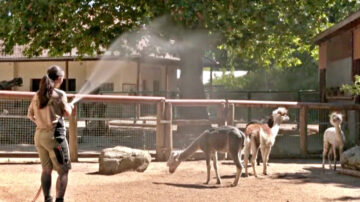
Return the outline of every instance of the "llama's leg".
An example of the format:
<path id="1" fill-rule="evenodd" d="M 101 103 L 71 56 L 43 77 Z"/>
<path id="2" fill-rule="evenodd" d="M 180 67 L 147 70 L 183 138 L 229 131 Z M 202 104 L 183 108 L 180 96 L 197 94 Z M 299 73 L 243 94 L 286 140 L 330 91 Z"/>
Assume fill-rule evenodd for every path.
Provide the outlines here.
<path id="1" fill-rule="evenodd" d="M 247 168 L 248 164 L 249 157 L 250 151 L 250 146 L 251 148 L 250 143 L 251 142 L 247 142 L 245 143 L 244 154 L 244 162 L 245 172 L 245 176 L 248 176 L 248 166 Z"/>
<path id="2" fill-rule="evenodd" d="M 269 147 L 267 153 L 267 166 L 269 166 L 269 155 L 270 157 L 272 147 Z"/>
<path id="3" fill-rule="evenodd" d="M 267 163 L 267 159 L 266 161 L 267 157 L 267 152 L 266 154 L 267 150 L 266 147 L 261 145 L 260 147 L 261 151 L 262 158 L 263 168 L 263 173 L 264 175 L 268 174 L 266 172 L 267 167 L 266 169 Z"/>
<path id="4" fill-rule="evenodd" d="M 221 184 L 221 180 L 218 170 L 218 159 L 217 152 L 213 153 L 213 164 L 217 180 L 217 184 Z"/>
<path id="5" fill-rule="evenodd" d="M 261 156 L 263 156 L 262 160 L 263 158 L 263 174 L 266 175 L 267 175 L 267 167 L 268 161 L 270 150 L 270 148 L 268 147 L 264 147 L 264 149 L 260 152 L 264 153 L 263 152 L 265 153 Z"/>
<path id="6" fill-rule="evenodd" d="M 210 157 L 211 159 L 210 154 L 209 152 L 205 152 L 205 156 L 207 169 L 207 179 L 205 183 L 206 184 L 208 184 L 210 180 L 210 172 L 211 168 L 210 163 Z"/>
<path id="7" fill-rule="evenodd" d="M 261 154 L 257 156 L 256 160 L 258 167 L 260 164 L 261 158 Z M 259 151 L 258 152 L 259 154 Z"/>
<path id="8" fill-rule="evenodd" d="M 341 145 L 340 144 L 339 149 L 340 163 L 343 161 L 343 145 Z"/>
<path id="9" fill-rule="evenodd" d="M 328 158 L 329 168 L 332 169 L 332 166 L 331 163 L 332 165 L 331 160 L 331 156 L 333 152 L 332 151 L 332 146 L 330 145 L 328 154 Z"/>
<path id="10" fill-rule="evenodd" d="M 236 166 L 237 170 L 235 179 L 232 185 L 233 186 L 237 186 L 239 180 L 242 173 L 242 169 L 243 165 L 241 163 L 240 159 L 239 152 L 235 151 L 237 152 L 233 151 L 235 152 L 232 152 L 232 156 L 234 160 L 234 162 Z"/>
<path id="11" fill-rule="evenodd" d="M 333 155 L 334 163 L 334 172 L 336 169 L 337 159 L 336 148 L 334 145 L 332 148 L 333 153 L 332 151 Z"/>
<path id="12" fill-rule="evenodd" d="M 252 156 L 251 163 L 253 171 L 255 177 L 257 177 L 255 162 L 257 158 L 258 152 L 259 151 L 258 146 L 257 148 L 255 144 L 252 144 L 251 147 Z"/>
<path id="13" fill-rule="evenodd" d="M 329 145 L 328 144 L 324 142 L 323 144 L 323 148 L 322 161 L 322 168 L 325 169 L 325 163 L 326 157 L 328 153 Z"/>

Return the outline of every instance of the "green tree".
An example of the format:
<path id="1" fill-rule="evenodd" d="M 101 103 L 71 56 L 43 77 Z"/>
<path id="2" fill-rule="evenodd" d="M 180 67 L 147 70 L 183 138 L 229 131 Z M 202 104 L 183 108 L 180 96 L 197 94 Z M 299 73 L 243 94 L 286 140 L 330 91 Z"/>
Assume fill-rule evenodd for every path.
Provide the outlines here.
<path id="1" fill-rule="evenodd" d="M 249 70 L 247 74 L 241 77 L 236 78 L 232 75 L 227 75 L 217 78 L 213 78 L 213 84 L 216 85 L 224 86 L 225 89 L 230 90 L 248 90 L 252 91 L 261 90 L 290 91 L 307 90 L 318 90 L 318 71 L 317 62 L 310 56 L 304 53 L 300 58 L 303 64 L 292 67 L 279 68 L 277 67 L 268 67 L 262 68 L 256 67 Z"/>
<path id="2" fill-rule="evenodd" d="M 206 0 L 165 0 L 161 1 L 155 0 L 70 0 L 66 1 L 54 0 L 32 0 L 28 1 L 16 0 L 0 0 L 0 38 L 3 42 L 2 53 L 11 53 L 14 45 L 26 45 L 25 54 L 29 56 L 39 55 L 43 50 L 48 50 L 50 55 L 57 56 L 69 53 L 74 47 L 79 55 L 92 55 L 102 53 L 120 34 L 135 31 L 159 17 L 167 14 L 175 24 L 182 27 L 187 32 L 195 30 L 202 30 L 210 36 L 215 34 L 219 35 L 218 40 L 210 40 L 209 46 L 199 48 L 191 47 L 178 53 L 183 64 L 180 86 L 183 97 L 203 97 L 201 79 L 201 59 L 205 51 L 214 58 L 221 60 L 226 68 L 235 68 L 241 63 L 246 65 L 250 61 L 261 66 L 274 66 L 278 67 L 298 65 L 302 62 L 296 54 L 305 52 L 315 57 L 317 52 L 312 40 L 318 33 L 359 8 L 355 0 L 329 0 L 317 1 L 303 0 L 295 1 L 287 0 L 267 1 L 255 0 L 251 1 L 239 0 L 212 1 Z M 171 36 L 159 31 L 158 36 L 165 39 L 186 40 L 182 32 L 178 32 L 176 36 Z"/>

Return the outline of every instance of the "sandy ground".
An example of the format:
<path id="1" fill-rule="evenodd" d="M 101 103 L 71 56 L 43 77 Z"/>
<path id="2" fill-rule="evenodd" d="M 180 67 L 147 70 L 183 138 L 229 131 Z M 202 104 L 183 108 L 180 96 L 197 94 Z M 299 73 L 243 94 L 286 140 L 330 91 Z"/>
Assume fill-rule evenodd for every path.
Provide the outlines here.
<path id="1" fill-rule="evenodd" d="M 231 160 L 220 161 L 219 170 L 223 181 L 221 185 L 217 185 L 214 172 L 211 173 L 212 177 L 209 185 L 205 185 L 206 171 L 204 160 L 183 162 L 174 174 L 169 174 L 165 162 L 152 162 L 144 173 L 139 173 L 131 171 L 113 175 L 98 175 L 98 164 L 96 160 L 82 159 L 78 163 L 74 163 L 70 175 L 65 201 L 79 202 L 146 201 L 274 201 L 279 202 L 308 201 L 360 201 L 360 178 L 342 175 L 329 170 L 323 171 L 319 160 L 273 160 L 270 164 L 268 177 L 261 174 L 262 167 L 256 167 L 260 177 L 249 176 L 241 178 L 238 187 L 232 187 L 228 186 L 233 182 L 235 174 L 235 167 Z M 40 185 L 40 176 L 41 168 L 39 163 L 18 163 L 12 160 L 0 159 L 0 202 L 32 201 Z M 58 174 L 53 173 L 53 186 Z M 37 201 L 43 201 L 42 194 Z M 54 196 L 54 185 L 51 190 Z"/>

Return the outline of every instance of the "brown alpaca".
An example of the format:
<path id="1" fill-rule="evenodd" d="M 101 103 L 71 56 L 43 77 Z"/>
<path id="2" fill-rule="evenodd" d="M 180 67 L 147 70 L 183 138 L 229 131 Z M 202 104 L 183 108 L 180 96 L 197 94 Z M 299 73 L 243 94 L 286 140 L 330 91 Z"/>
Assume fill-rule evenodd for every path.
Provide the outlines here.
<path id="1" fill-rule="evenodd" d="M 242 170 L 242 166 L 239 153 L 244 146 L 244 140 L 245 136 L 240 130 L 235 127 L 229 126 L 224 126 L 217 128 L 213 128 L 205 131 L 196 139 L 183 151 L 179 153 L 172 153 L 170 156 L 167 164 L 169 168 L 169 173 L 174 173 L 176 169 L 182 161 L 184 161 L 200 148 L 205 154 L 206 163 L 207 167 L 207 181 L 204 183 L 208 184 L 210 180 L 210 159 L 213 158 L 213 164 L 217 180 L 217 184 L 221 184 L 221 180 L 217 168 L 217 151 L 228 152 L 232 157 L 236 166 L 237 170 L 235 179 L 232 186 L 237 186 Z"/>
<path id="2" fill-rule="evenodd" d="M 263 174 L 267 176 L 267 166 L 271 149 L 275 142 L 276 137 L 278 134 L 281 122 L 289 120 L 287 108 L 280 107 L 272 112 L 272 117 L 267 124 L 255 123 L 250 123 L 246 126 L 245 133 L 246 138 L 245 143 L 244 153 L 244 157 L 245 175 L 248 176 L 247 168 L 250 152 L 250 150 L 252 154 L 251 163 L 255 177 L 257 177 L 255 166 L 255 162 L 259 148 L 260 148 L 262 157 L 263 167 Z"/>

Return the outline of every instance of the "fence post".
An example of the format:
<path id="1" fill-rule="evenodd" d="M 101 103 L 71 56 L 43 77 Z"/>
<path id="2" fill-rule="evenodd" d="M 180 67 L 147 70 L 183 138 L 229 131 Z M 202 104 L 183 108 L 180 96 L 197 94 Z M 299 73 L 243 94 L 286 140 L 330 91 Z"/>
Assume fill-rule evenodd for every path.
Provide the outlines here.
<path id="1" fill-rule="evenodd" d="M 163 101 L 159 101 L 161 102 L 157 103 L 157 119 L 156 138 L 156 160 L 161 161 L 159 160 L 163 160 L 162 157 L 162 156 L 164 145 L 163 146 L 164 140 L 164 124 L 160 122 L 163 120 L 164 120 L 164 116 L 165 102 Z"/>
<path id="2" fill-rule="evenodd" d="M 228 125 L 234 126 L 235 114 L 235 108 L 234 104 L 229 104 L 229 102 L 227 106 L 228 108 L 226 118 L 227 122 L 227 126 Z"/>
<path id="3" fill-rule="evenodd" d="M 218 107 L 217 116 L 218 120 L 217 123 L 218 121 L 218 126 L 224 126 L 225 124 L 226 118 L 226 114 L 225 112 L 226 108 L 225 104 L 220 104 Z"/>
<path id="4" fill-rule="evenodd" d="M 72 162 L 77 162 L 78 160 L 78 150 L 77 131 L 77 108 L 75 104 L 72 114 L 69 118 L 69 143 L 70 157 Z"/>
<path id="5" fill-rule="evenodd" d="M 163 159 L 166 160 L 167 160 L 171 153 L 173 149 L 173 143 L 172 124 L 172 120 L 173 116 L 172 111 L 172 105 L 171 103 L 167 103 L 165 106 L 165 120 L 169 121 L 167 122 L 164 128 L 164 147 L 165 151 L 163 153 Z"/>
<path id="6" fill-rule="evenodd" d="M 248 107 L 248 108 L 247 112 L 248 110 L 247 119 L 248 119 L 247 122 L 250 122 L 252 119 L 252 112 L 251 107 Z M 252 99 L 251 92 L 247 92 L 247 99 L 250 100 Z"/>
<path id="7" fill-rule="evenodd" d="M 305 106 L 301 106 L 300 109 L 300 119 L 299 117 L 300 123 L 299 131 L 300 133 L 300 145 L 301 153 L 302 157 L 306 157 L 307 153 L 307 109 Z"/>

